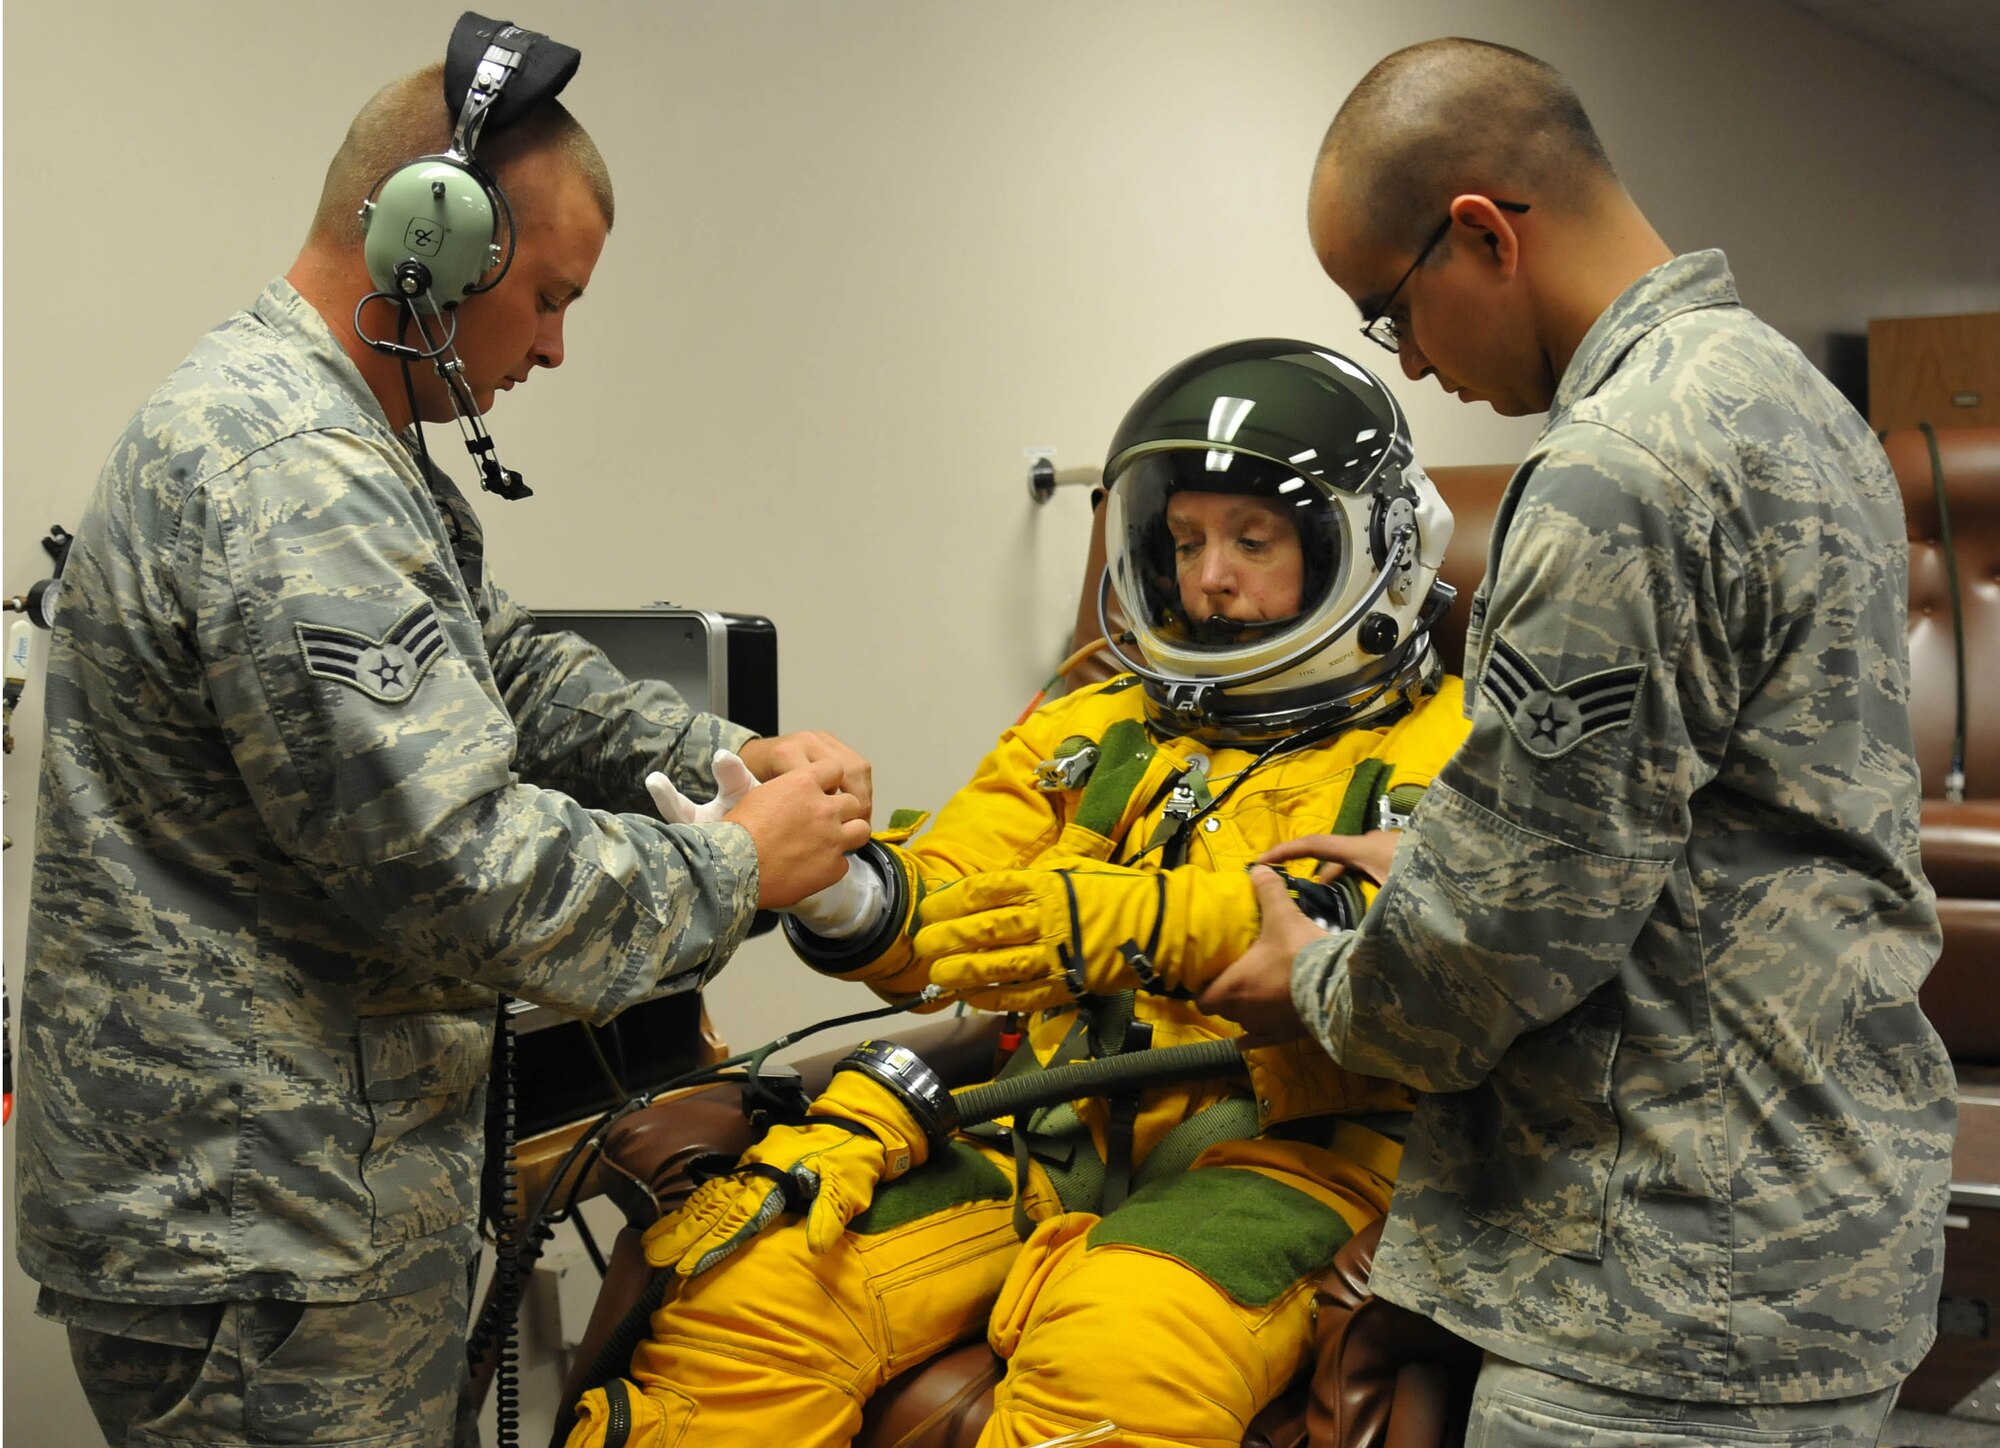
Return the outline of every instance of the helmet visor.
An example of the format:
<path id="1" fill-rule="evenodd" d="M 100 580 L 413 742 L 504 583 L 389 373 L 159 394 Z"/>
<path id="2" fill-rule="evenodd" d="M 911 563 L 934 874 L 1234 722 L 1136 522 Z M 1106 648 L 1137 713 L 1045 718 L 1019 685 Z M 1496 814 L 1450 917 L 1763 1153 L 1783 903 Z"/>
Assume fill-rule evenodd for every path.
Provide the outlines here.
<path id="1" fill-rule="evenodd" d="M 1109 481 L 1107 527 L 1112 583 L 1142 649 L 1157 661 L 1165 650 L 1226 658 L 1279 639 L 1322 610 L 1335 586 L 1346 550 L 1344 512 L 1334 505 L 1324 484 L 1272 459 L 1228 448 L 1180 446 L 1131 453 Z"/>

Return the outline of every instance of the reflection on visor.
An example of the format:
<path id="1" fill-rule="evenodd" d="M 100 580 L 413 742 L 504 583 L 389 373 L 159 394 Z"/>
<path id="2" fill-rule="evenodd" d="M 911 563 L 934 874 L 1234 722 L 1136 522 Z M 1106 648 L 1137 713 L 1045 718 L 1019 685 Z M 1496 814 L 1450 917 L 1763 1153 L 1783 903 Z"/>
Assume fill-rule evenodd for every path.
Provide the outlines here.
<path id="1" fill-rule="evenodd" d="M 1157 475 L 1164 470 L 1179 487 L 1253 493 L 1293 492 L 1312 483 L 1350 494 L 1365 491 L 1383 477 L 1398 478 L 1412 459 L 1408 445 L 1394 433 L 1364 427 L 1348 445 L 1325 457 L 1318 449 L 1305 448 L 1282 461 L 1225 443 L 1168 443 L 1135 450 L 1120 468 L 1118 478 L 1143 470 Z"/>
<path id="2" fill-rule="evenodd" d="M 1377 377 L 1348 358 L 1308 343 L 1267 338 L 1213 349 L 1162 375 L 1135 404 L 1120 427 L 1114 455 L 1125 460 L 1158 449 L 1188 449 L 1197 464 L 1219 473 L 1279 460 L 1331 488 L 1350 492 L 1364 490 L 1379 471 L 1399 472 L 1411 460 L 1400 409 Z"/>

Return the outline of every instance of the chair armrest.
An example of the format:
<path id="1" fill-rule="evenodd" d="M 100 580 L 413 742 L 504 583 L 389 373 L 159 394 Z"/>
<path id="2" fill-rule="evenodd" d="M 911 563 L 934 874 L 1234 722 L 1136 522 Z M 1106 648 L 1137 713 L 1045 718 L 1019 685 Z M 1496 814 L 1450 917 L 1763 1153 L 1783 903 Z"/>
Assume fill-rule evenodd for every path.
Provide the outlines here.
<path id="1" fill-rule="evenodd" d="M 879 1034 L 911 1048 L 952 1088 L 991 1079 L 996 1067 L 998 1043 L 1005 1017 L 994 1013 L 969 1011 L 962 1015 L 944 1015 L 893 1022 Z M 853 1046 L 845 1045 L 795 1062 L 805 1089 L 813 1095 L 824 1089 L 839 1061 L 849 1054 Z"/>
<path id="2" fill-rule="evenodd" d="M 1925 873 L 1940 897 L 2000 899 L 2000 800 L 1969 800 L 1957 803 L 1936 799 L 1922 801 L 1921 850 Z"/>
<path id="3" fill-rule="evenodd" d="M 1368 1293 L 1367 1284 L 1383 1227 L 1380 1218 L 1346 1243 L 1315 1291 L 1314 1367 L 1307 1421 L 1312 1448 L 1379 1448 L 1412 1426 L 1411 1417 L 1450 1423 L 1463 1412 L 1481 1359 L 1480 1350 L 1420 1316 Z M 1410 1373 L 1411 1365 L 1432 1365 L 1440 1371 Z"/>

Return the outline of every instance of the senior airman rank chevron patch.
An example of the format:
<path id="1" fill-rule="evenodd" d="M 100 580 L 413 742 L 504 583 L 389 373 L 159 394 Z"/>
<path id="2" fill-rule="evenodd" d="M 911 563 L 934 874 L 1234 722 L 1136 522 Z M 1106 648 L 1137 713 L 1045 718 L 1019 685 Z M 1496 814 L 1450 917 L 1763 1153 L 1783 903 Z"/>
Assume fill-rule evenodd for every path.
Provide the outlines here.
<path id="1" fill-rule="evenodd" d="M 400 704 L 410 699 L 424 675 L 447 647 L 433 603 L 426 600 L 410 610 L 381 640 L 338 627 L 305 623 L 294 625 L 308 672 L 313 676 L 346 684 L 383 703 Z"/>
<path id="2" fill-rule="evenodd" d="M 1646 671 L 1643 664 L 1619 666 L 1559 686 L 1551 685 L 1532 664 L 1497 635 L 1489 652 L 1480 688 L 1496 703 L 1522 746 L 1540 758 L 1556 758 L 1592 735 L 1629 724 L 1634 716 L 1639 688 Z"/>

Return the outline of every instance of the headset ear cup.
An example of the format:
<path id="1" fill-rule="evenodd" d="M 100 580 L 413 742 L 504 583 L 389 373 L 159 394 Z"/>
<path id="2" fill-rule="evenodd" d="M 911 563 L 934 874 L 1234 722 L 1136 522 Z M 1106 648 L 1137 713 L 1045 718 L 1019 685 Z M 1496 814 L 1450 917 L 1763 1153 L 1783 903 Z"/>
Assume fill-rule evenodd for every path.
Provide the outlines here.
<path id="1" fill-rule="evenodd" d="M 490 271 L 498 238 L 498 207 L 483 180 L 450 156 L 429 156 L 395 170 L 381 184 L 373 201 L 363 208 L 364 256 L 374 287 L 393 296 L 405 296 L 400 279 L 413 273 L 403 264 L 414 261 L 429 275 L 431 293 L 439 306 L 453 307 Z"/>

